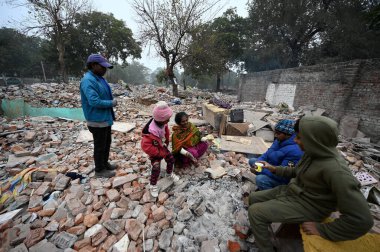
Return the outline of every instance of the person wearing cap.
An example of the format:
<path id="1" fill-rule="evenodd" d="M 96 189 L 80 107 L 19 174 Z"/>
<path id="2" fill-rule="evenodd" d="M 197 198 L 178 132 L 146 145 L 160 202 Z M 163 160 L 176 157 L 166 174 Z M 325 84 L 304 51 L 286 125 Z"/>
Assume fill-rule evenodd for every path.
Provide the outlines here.
<path id="1" fill-rule="evenodd" d="M 100 177 L 105 177 L 109 178 L 114 176 L 116 167 L 108 162 L 111 142 L 111 127 L 115 118 L 115 114 L 113 108 L 117 105 L 117 101 L 113 97 L 111 88 L 107 82 L 103 77 L 108 69 L 112 69 L 113 67 L 101 54 L 91 54 L 87 60 L 87 65 L 88 71 L 81 80 L 80 86 L 80 90 L 82 107 L 89 131 L 92 133 L 94 141 L 94 150 L 95 176 Z"/>
<path id="2" fill-rule="evenodd" d="M 349 169 L 345 160 L 337 149 L 339 132 L 337 123 L 332 119 L 321 116 L 306 116 L 295 123 L 296 142 L 305 153 L 296 167 L 282 166 L 273 166 L 264 161 L 264 167 L 279 176 L 291 178 L 289 185 L 281 185 L 270 190 L 254 192 L 249 195 L 249 201 L 248 216 L 256 244 L 261 252 L 271 252 L 275 251 L 270 239 L 269 226 L 273 222 L 301 224 L 303 231 L 308 235 L 315 235 L 331 241 L 339 241 L 354 240 L 367 233 L 372 227 L 374 222 L 367 202 L 360 190 L 361 186 L 358 180 L 354 177 Z M 337 210 L 342 214 L 332 222 L 324 222 L 324 220 Z"/>
<path id="3" fill-rule="evenodd" d="M 150 119 L 143 129 L 142 132 L 141 148 L 149 157 L 152 166 L 149 189 L 152 197 L 157 198 L 159 190 L 157 184 L 161 169 L 160 164 L 163 158 L 167 164 L 166 168 L 166 172 L 168 176 L 172 178 L 174 182 L 179 182 L 179 177 L 173 172 L 174 164 L 174 158 L 172 153 L 168 149 L 169 140 L 170 134 L 169 130 L 168 123 L 173 113 L 172 109 L 168 105 L 165 101 L 159 101 L 155 106 L 153 110 L 153 118 Z"/>
<path id="4" fill-rule="evenodd" d="M 265 190 L 273 188 L 279 185 L 287 184 L 290 179 L 277 176 L 272 173 L 267 169 L 263 168 L 261 172 L 257 172 L 255 163 L 260 163 L 260 161 L 265 161 L 272 165 L 277 166 L 295 166 L 301 158 L 303 154 L 303 152 L 299 147 L 294 140 L 296 136 L 294 130 L 294 126 L 295 122 L 292 120 L 285 119 L 278 122 L 275 127 L 275 140 L 270 148 L 262 155 L 258 158 L 251 158 L 249 161 L 249 165 L 253 168 L 251 169 L 256 175 L 256 185 L 258 186 L 258 190 Z"/>

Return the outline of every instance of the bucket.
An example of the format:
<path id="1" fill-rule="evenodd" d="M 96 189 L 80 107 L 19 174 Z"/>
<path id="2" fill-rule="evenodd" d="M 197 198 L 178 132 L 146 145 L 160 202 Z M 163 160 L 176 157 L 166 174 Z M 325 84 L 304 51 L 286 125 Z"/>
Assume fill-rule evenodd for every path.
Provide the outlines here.
<path id="1" fill-rule="evenodd" d="M 235 109 L 230 111 L 230 121 L 234 123 L 243 123 L 244 121 L 244 114 L 243 109 Z"/>

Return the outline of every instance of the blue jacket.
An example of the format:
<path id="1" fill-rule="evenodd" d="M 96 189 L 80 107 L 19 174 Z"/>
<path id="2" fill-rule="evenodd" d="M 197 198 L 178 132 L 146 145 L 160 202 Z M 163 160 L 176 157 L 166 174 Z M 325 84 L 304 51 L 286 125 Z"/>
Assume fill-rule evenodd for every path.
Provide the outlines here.
<path id="1" fill-rule="evenodd" d="M 276 139 L 271 146 L 264 154 L 259 157 L 257 161 L 265 161 L 272 165 L 277 166 L 288 166 L 292 163 L 295 166 L 302 157 L 303 153 L 297 144 L 294 141 L 295 135 L 294 133 L 291 137 L 281 142 Z M 257 174 L 264 174 L 276 180 L 285 184 L 289 183 L 289 179 L 272 174 L 269 170 L 263 168 L 263 171 Z"/>
<path id="2" fill-rule="evenodd" d="M 115 119 L 112 102 L 113 98 L 111 89 L 110 87 L 103 77 L 95 75 L 92 71 L 88 71 L 82 79 L 80 85 L 81 100 L 83 112 L 85 117 L 87 121 L 98 122 L 107 122 L 110 127 L 113 123 L 114 118 Z"/>

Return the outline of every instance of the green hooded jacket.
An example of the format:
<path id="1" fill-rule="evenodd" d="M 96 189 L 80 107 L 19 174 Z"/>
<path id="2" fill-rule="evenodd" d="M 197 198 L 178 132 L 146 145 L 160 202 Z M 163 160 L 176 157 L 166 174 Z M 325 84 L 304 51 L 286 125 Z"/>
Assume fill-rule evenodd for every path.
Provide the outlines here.
<path id="1" fill-rule="evenodd" d="M 305 151 L 304 155 L 296 167 L 276 167 L 276 175 L 292 178 L 288 186 L 287 194 L 294 195 L 298 195 L 300 201 L 305 203 L 305 206 L 312 207 L 326 213 L 332 212 L 338 210 L 342 215 L 332 223 L 317 224 L 317 229 L 324 238 L 334 241 L 339 241 L 356 239 L 369 231 L 373 225 L 373 220 L 366 200 L 360 191 L 360 184 L 357 180 L 351 173 L 347 166 L 346 162 L 336 148 L 338 141 L 338 128 L 336 122 L 326 117 L 319 116 L 301 118 L 299 137 L 304 146 Z"/>

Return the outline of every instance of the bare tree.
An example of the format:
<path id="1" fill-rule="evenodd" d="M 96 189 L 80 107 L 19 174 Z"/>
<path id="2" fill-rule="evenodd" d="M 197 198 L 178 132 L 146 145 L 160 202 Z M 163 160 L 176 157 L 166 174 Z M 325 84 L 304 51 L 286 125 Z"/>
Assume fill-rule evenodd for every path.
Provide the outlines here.
<path id="1" fill-rule="evenodd" d="M 173 87 L 173 95 L 178 97 L 178 87 L 175 81 L 174 66 L 191 55 L 189 55 L 188 47 L 191 41 L 191 34 L 201 23 L 205 21 L 205 18 L 209 18 L 215 14 L 211 10 L 222 0 L 134 0 L 133 6 L 138 15 L 141 28 L 141 40 L 144 42 L 151 42 L 154 46 L 160 56 L 165 59 L 167 76 Z"/>
<path id="2" fill-rule="evenodd" d="M 68 37 L 66 33 L 67 29 L 71 26 L 77 13 L 90 10 L 90 0 L 8 0 L 9 4 L 27 6 L 32 17 L 26 29 L 27 31 L 36 30 L 52 40 L 58 52 L 58 59 L 60 70 L 61 79 L 66 83 L 68 82 L 67 72 L 65 62 L 65 46 L 68 41 Z"/>

